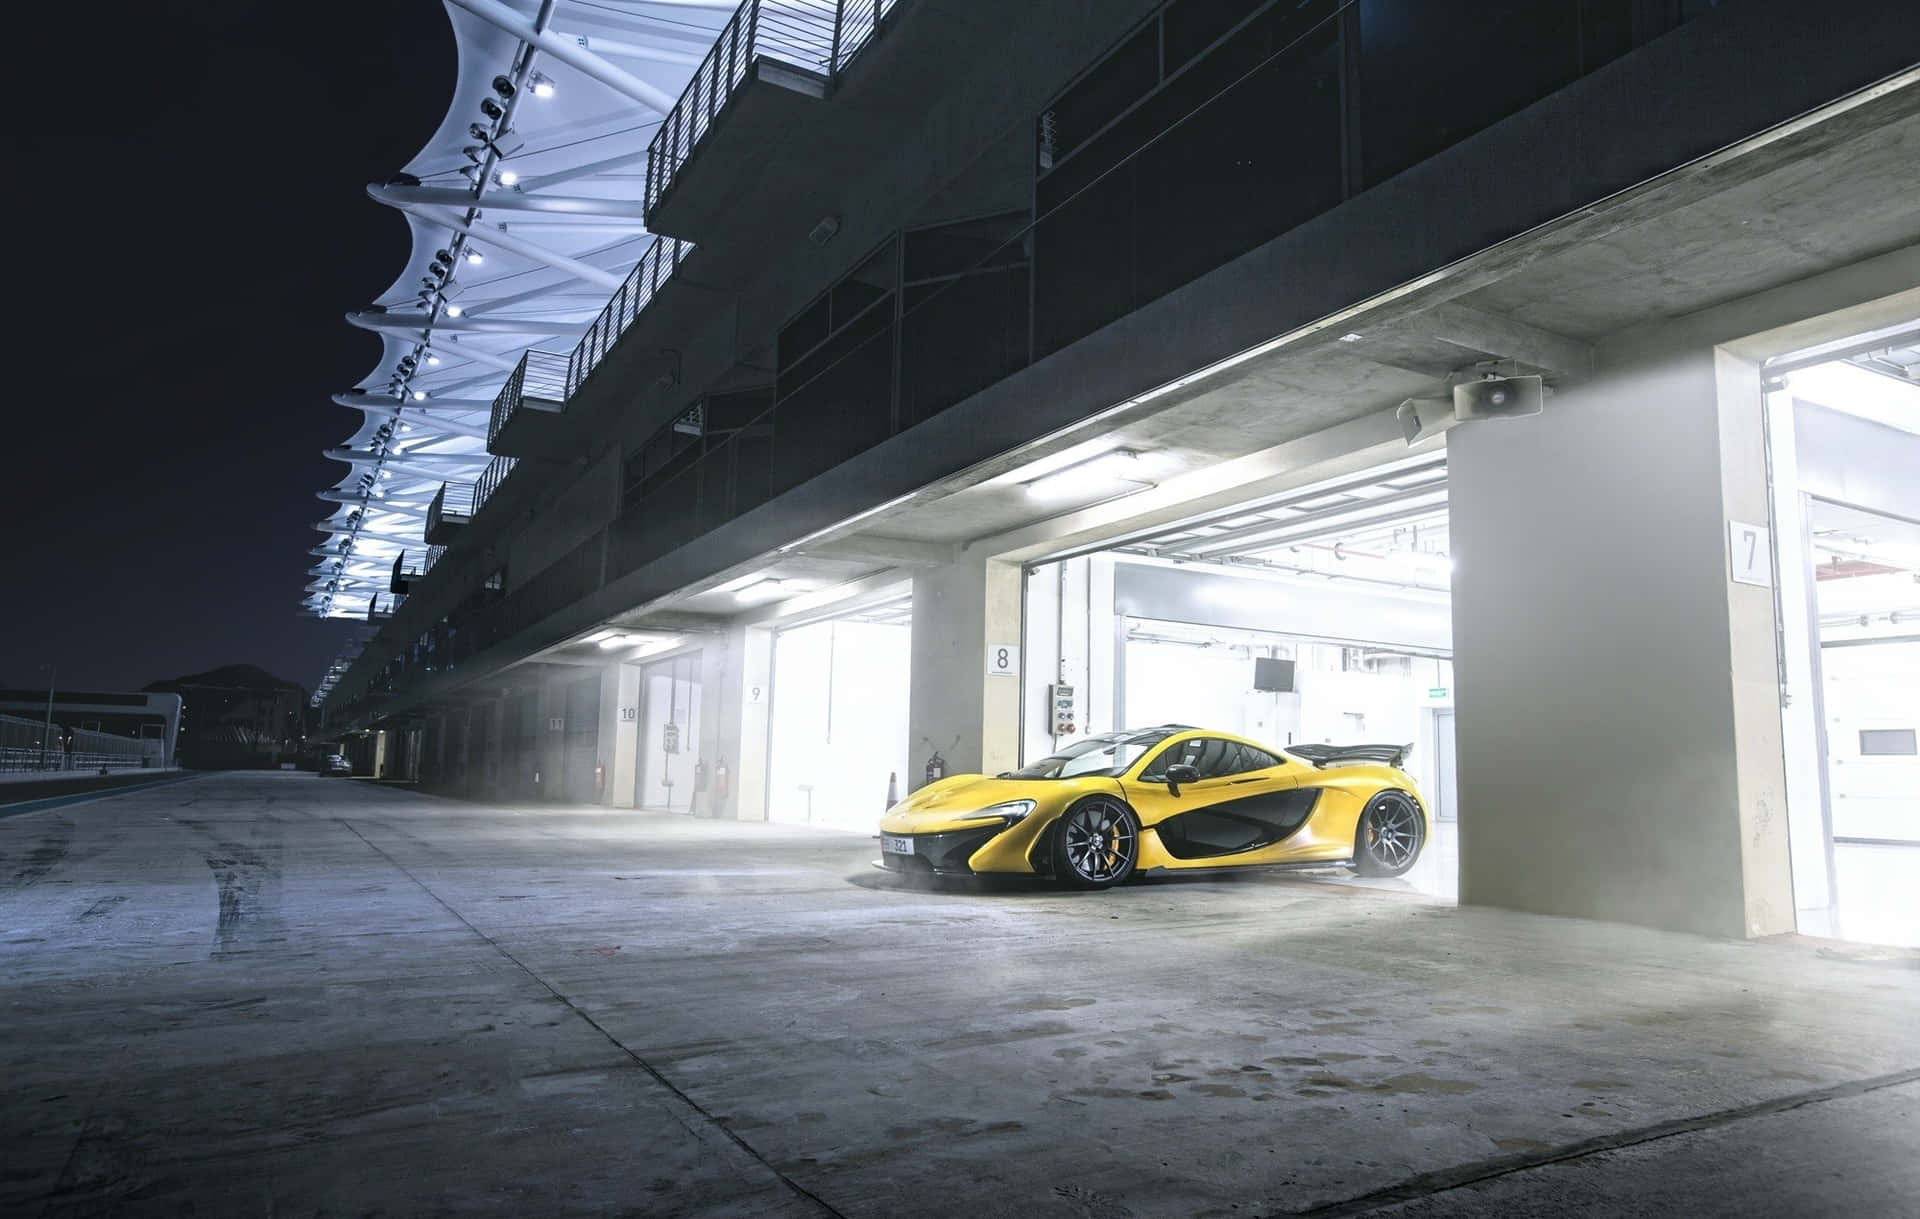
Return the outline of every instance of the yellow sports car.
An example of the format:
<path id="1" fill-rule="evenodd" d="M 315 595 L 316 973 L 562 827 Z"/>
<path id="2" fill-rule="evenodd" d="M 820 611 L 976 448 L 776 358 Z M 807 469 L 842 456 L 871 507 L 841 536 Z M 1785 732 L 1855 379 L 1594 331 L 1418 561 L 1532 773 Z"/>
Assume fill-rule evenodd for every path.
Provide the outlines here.
<path id="1" fill-rule="evenodd" d="M 1361 875 L 1396 876 L 1411 868 L 1430 834 L 1429 817 L 1410 777 L 1399 768 L 1410 745 L 1300 745 L 1277 751 L 1234 736 L 1177 725 L 1165 726 L 1091 736 L 1032 764 L 997 777 L 960 774 L 929 784 L 889 810 L 881 822 L 881 864 L 891 871 L 945 875 L 1016 874 L 1049 876 L 1080 888 L 1106 888 L 1141 874 L 1248 866 L 1350 861 Z"/>

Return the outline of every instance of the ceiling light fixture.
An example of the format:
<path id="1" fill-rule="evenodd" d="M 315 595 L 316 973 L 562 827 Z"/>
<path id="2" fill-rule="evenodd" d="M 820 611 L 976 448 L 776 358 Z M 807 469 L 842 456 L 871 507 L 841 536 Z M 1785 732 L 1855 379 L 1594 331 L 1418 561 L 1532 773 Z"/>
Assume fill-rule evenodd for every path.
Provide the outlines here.
<path id="1" fill-rule="evenodd" d="M 469 245 L 465 250 L 464 255 L 465 261 L 471 265 L 479 265 L 485 262 L 484 253 L 476 247 Z"/>
<path id="2" fill-rule="evenodd" d="M 428 392 L 424 390 L 416 389 L 412 391 L 412 397 L 415 402 L 425 401 L 429 396 Z"/>
<path id="3" fill-rule="evenodd" d="M 456 318 L 462 315 L 463 311 L 461 307 L 457 304 L 449 302 L 445 306 L 445 312 L 448 317 Z"/>
<path id="4" fill-rule="evenodd" d="M 1049 502 L 1091 498 L 1113 498 L 1149 489 L 1154 485 L 1147 476 L 1153 472 L 1153 463 L 1135 450 L 1117 449 L 1082 461 L 1041 477 L 1026 484 L 1029 495 L 1036 499 Z"/>
<path id="5" fill-rule="evenodd" d="M 745 603 L 762 600 L 777 595 L 782 591 L 784 584 L 782 580 L 770 577 L 758 577 L 751 582 L 735 590 L 733 594 L 736 600 Z"/>
<path id="6" fill-rule="evenodd" d="M 496 176 L 496 181 L 501 185 L 507 187 L 514 187 L 519 181 L 518 172 L 511 169 L 502 169 Z"/>
<path id="7" fill-rule="evenodd" d="M 555 86 L 553 81 L 542 73 L 535 71 L 528 80 L 532 93 L 536 98 L 547 99 L 553 97 L 555 92 Z"/>

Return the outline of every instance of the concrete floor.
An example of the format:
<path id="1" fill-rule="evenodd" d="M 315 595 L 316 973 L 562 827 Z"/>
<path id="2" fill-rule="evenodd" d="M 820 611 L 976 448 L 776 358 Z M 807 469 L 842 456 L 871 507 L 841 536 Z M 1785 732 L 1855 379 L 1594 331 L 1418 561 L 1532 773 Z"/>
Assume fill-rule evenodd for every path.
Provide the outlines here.
<path id="1" fill-rule="evenodd" d="M 1142 884 L 1104 895 L 904 888 L 870 868 L 871 842 L 803 830 L 611 811 L 484 807 L 304 773 L 209 777 L 0 821 L 0 1213 L 61 1215 L 584 1214 L 1045 1217 L 1620 1213 L 1911 1215 L 1920 1190 L 1920 959 L 1813 942 L 1737 943 L 1445 905 L 1414 895 L 1270 877 Z"/>

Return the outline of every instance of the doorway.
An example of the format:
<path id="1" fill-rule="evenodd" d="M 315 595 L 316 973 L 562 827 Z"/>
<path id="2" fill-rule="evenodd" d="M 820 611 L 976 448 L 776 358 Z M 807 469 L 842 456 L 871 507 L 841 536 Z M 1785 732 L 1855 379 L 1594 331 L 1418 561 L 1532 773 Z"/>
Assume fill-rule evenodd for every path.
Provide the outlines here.
<path id="1" fill-rule="evenodd" d="M 639 761 L 635 803 L 644 810 L 692 813 L 697 792 L 696 761 L 700 755 L 701 653 L 696 651 L 644 666 L 640 676 Z"/>

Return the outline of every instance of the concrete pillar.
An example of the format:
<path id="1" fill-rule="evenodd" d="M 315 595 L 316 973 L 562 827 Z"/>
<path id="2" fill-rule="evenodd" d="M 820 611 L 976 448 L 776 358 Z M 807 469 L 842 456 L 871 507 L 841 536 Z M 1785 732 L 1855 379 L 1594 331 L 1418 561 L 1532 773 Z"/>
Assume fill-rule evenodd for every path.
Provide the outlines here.
<path id="1" fill-rule="evenodd" d="M 1763 935 L 1793 930 L 1771 589 L 1731 580 L 1728 521 L 1767 523 L 1760 380 L 1756 368 L 1704 344 L 1680 355 L 1614 362 L 1594 379 L 1551 398 L 1538 418 L 1465 425 L 1449 433 L 1461 888 L 1463 902 L 1628 922 L 1723 936 Z"/>
<path id="2" fill-rule="evenodd" d="M 538 779 L 535 796 L 542 801 L 559 799 L 564 789 L 565 741 L 564 724 L 567 708 L 565 680 L 549 676 L 542 679 L 537 689 L 536 745 L 532 768 Z"/>
<path id="3" fill-rule="evenodd" d="M 925 761 L 937 751 L 947 760 L 947 773 L 996 773 L 1019 765 L 1021 681 L 1017 667 L 1005 676 L 989 672 L 989 662 L 1001 648 L 1017 653 L 1021 637 L 1022 570 L 1015 564 L 968 557 L 943 566 L 914 575 L 909 718 L 910 774 L 902 779 L 908 790 L 923 785 Z"/>
<path id="4" fill-rule="evenodd" d="M 611 666 L 602 686 L 602 711 L 600 749 L 607 767 L 607 803 L 618 807 L 635 808 L 639 757 L 640 665 L 622 662 Z"/>
<path id="5" fill-rule="evenodd" d="M 752 821 L 767 820 L 767 771 L 771 709 L 773 630 L 763 627 L 735 625 L 728 629 L 723 646 L 715 645 L 722 659 L 714 668 L 710 699 L 716 718 L 708 749 L 712 815 L 716 817 Z M 726 770 L 724 794 L 718 771 L 723 766 Z"/>

